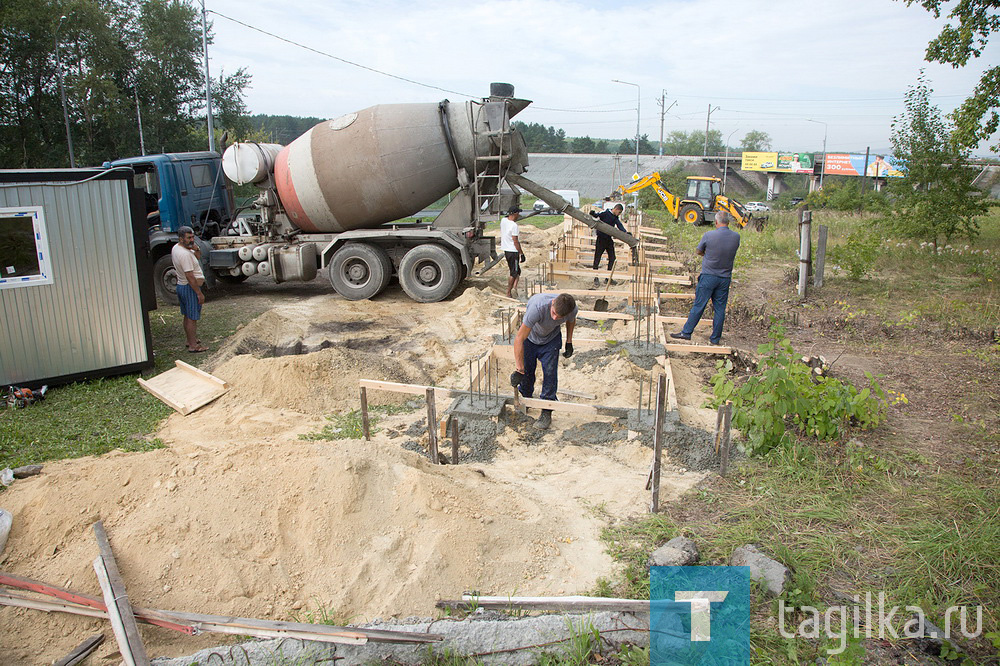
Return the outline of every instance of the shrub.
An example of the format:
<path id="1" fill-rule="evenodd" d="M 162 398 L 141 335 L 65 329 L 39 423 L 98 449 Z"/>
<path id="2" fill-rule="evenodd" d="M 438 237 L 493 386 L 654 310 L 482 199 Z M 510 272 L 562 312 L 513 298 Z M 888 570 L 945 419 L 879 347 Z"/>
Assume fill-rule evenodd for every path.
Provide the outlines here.
<path id="1" fill-rule="evenodd" d="M 829 247 L 829 255 L 831 260 L 847 271 L 849 278 L 856 281 L 872 275 L 874 271 L 874 264 L 881 254 L 881 246 L 883 242 L 882 234 L 878 230 L 870 228 L 857 228 L 849 234 L 845 245 Z"/>
<path id="2" fill-rule="evenodd" d="M 793 432 L 823 440 L 840 439 L 849 425 L 865 429 L 876 427 L 884 417 L 886 397 L 875 378 L 867 372 L 868 386 L 860 390 L 851 384 L 835 378 L 815 375 L 810 367 L 800 361 L 780 325 L 773 324 L 769 332 L 769 342 L 758 346 L 758 354 L 763 355 L 759 372 L 738 384 L 731 376 L 732 360 L 719 361 L 711 381 L 714 397 L 712 405 L 717 407 L 730 399 L 733 403 L 733 424 L 746 437 L 748 454 L 761 455 L 779 445 L 786 446 L 792 442 Z"/>

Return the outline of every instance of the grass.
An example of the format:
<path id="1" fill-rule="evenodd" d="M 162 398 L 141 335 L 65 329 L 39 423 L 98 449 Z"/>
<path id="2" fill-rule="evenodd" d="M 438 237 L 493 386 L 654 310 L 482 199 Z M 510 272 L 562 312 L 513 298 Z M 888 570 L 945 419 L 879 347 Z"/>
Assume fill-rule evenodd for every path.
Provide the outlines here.
<path id="1" fill-rule="evenodd" d="M 103 454 L 115 449 L 138 451 L 159 448 L 163 444 L 151 435 L 172 411 L 139 386 L 134 374 L 50 388 L 44 401 L 23 409 L 0 409 L 0 468 L 43 463 L 47 461 Z M 155 361 L 153 368 L 142 373 L 145 378 L 172 368 L 177 358 L 196 366 L 205 361 L 207 354 L 191 355 L 185 351 L 179 308 L 161 305 L 159 309 L 149 313 Z M 238 326 L 259 313 L 250 311 L 237 299 L 210 300 L 199 326 L 199 336 L 209 347 L 214 348 L 233 333 Z"/>
<path id="2" fill-rule="evenodd" d="M 358 439 L 363 438 L 363 426 L 361 413 L 360 409 L 331 415 L 325 417 L 332 422 L 327 424 L 319 431 L 310 433 L 300 434 L 299 439 L 312 441 L 323 440 Z M 379 431 L 375 426 L 381 419 L 379 415 L 390 415 L 414 411 L 419 406 L 411 402 L 403 405 L 377 405 L 369 406 L 369 425 L 372 434 Z"/>

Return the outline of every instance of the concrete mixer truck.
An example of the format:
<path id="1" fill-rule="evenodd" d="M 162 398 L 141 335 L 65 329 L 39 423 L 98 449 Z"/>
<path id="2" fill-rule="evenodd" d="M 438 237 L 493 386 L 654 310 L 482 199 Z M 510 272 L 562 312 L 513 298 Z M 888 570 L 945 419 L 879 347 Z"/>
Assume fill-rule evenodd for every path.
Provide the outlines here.
<path id="1" fill-rule="evenodd" d="M 484 227 L 526 190 L 552 206 L 635 246 L 637 239 L 585 215 L 558 195 L 521 176 L 529 165 L 523 136 L 511 126 L 511 119 L 531 102 L 514 97 L 513 85 L 492 83 L 490 96 L 477 101 L 379 105 L 320 123 L 288 145 L 237 143 L 228 147 L 221 158 L 225 177 L 237 184 L 253 183 L 261 191 L 251 206 L 258 214 L 257 224 L 235 222 L 209 240 L 208 267 L 219 276 L 234 281 L 254 275 L 269 276 L 277 282 L 308 280 L 325 271 L 334 289 L 347 300 L 374 298 L 396 276 L 403 290 L 417 302 L 437 302 L 447 297 L 467 275 L 486 270 L 499 261 L 495 238 L 484 234 Z M 454 191 L 454 198 L 432 222 L 400 222 Z"/>

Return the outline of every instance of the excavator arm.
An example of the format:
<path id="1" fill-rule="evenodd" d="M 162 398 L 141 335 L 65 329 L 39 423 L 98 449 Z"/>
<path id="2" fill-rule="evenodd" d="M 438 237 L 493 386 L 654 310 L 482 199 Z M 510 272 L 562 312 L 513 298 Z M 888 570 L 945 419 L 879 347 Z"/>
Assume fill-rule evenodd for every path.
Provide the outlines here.
<path id="1" fill-rule="evenodd" d="M 745 228 L 752 218 L 752 214 L 739 202 L 722 195 L 718 195 L 716 199 L 716 209 L 727 211 L 732 218 L 740 228 Z"/>
<path id="2" fill-rule="evenodd" d="M 628 194 L 636 192 L 647 187 L 652 187 L 661 200 L 664 204 L 670 214 L 677 218 L 679 214 L 680 198 L 670 192 L 660 184 L 661 176 L 657 171 L 638 180 L 634 181 L 627 186 L 620 186 L 619 189 L 622 194 Z"/>

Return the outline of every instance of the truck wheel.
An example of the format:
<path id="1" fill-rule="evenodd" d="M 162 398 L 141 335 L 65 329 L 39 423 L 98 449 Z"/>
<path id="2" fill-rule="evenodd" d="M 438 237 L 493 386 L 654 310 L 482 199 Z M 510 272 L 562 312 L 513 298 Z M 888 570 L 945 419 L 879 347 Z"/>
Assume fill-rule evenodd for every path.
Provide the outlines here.
<path id="1" fill-rule="evenodd" d="M 399 267 L 399 278 L 402 288 L 413 300 L 424 303 L 441 301 L 453 291 L 460 281 L 461 272 L 458 260 L 452 253 L 440 245 L 429 243 L 412 248 L 404 255 Z"/>
<path id="2" fill-rule="evenodd" d="M 383 290 L 390 280 L 392 272 L 392 264 L 387 254 L 382 248 L 362 243 L 347 243 L 336 252 L 328 268 L 331 284 L 338 293 L 349 300 L 362 300 L 372 298 Z"/>
<path id="3" fill-rule="evenodd" d="M 702 211 L 698 206 L 691 204 L 687 204 L 681 208 L 681 221 L 697 226 L 702 224 L 703 214 L 702 216 Z"/>
<path id="4" fill-rule="evenodd" d="M 155 262 L 153 270 L 155 290 L 158 298 L 165 303 L 175 305 L 179 304 L 179 300 L 176 293 L 177 281 L 177 274 L 172 262 L 171 254 L 167 253 Z"/>

